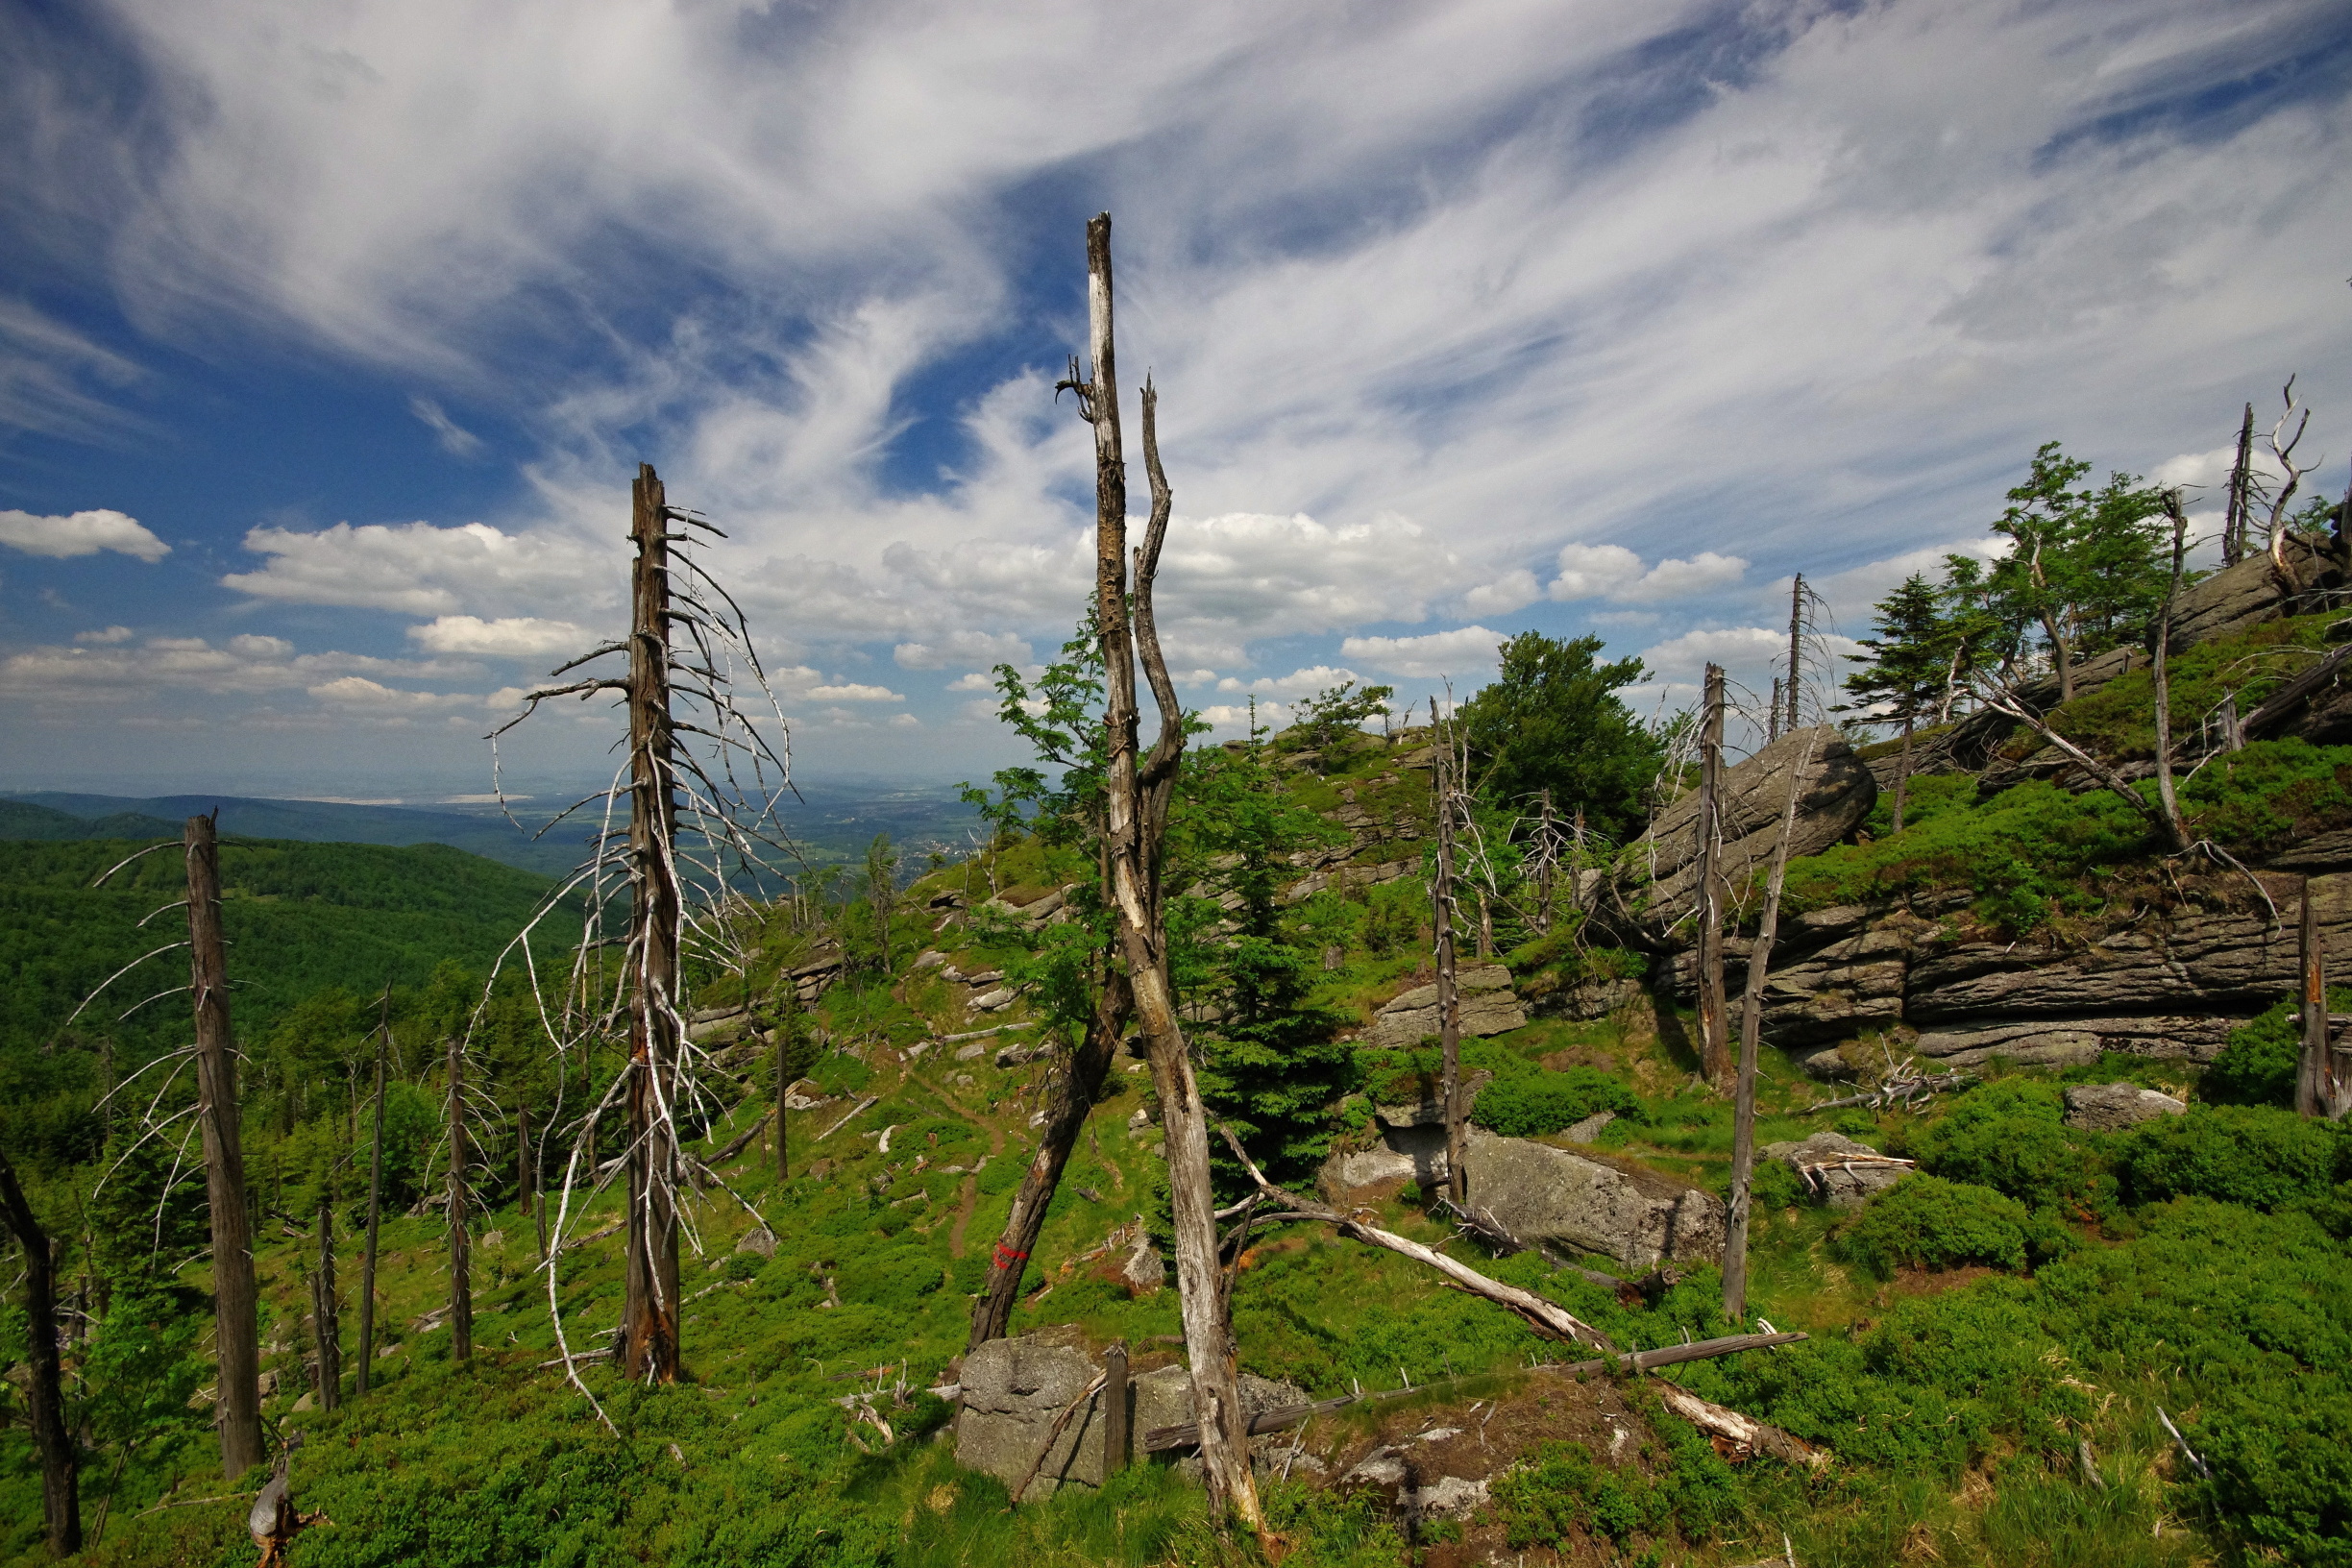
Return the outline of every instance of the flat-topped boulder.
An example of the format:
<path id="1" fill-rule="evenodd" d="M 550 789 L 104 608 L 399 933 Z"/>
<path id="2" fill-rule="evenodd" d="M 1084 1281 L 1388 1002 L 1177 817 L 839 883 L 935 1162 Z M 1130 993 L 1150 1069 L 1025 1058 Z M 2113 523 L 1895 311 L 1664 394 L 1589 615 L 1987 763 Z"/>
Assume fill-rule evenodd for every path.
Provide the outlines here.
<path id="1" fill-rule="evenodd" d="M 1798 1175 L 1809 1192 L 1817 1194 L 1831 1208 L 1857 1208 L 1911 1173 L 1909 1166 L 1878 1164 L 1879 1150 L 1833 1131 L 1823 1130 L 1801 1141 L 1780 1141 L 1764 1146 L 1763 1158 L 1782 1163 Z"/>
<path id="2" fill-rule="evenodd" d="M 2116 1082 L 2107 1084 L 2074 1086 L 2065 1090 L 2066 1125 L 2082 1131 L 2116 1131 L 2167 1115 L 2185 1115 L 2187 1105 L 2173 1096 L 2127 1082 Z"/>
<path id="3" fill-rule="evenodd" d="M 1726 1209 L 1712 1194 L 1648 1170 L 1527 1139 L 1500 1138 L 1474 1128 L 1469 1133 L 1464 1158 L 1468 1205 L 1482 1219 L 1489 1219 L 1518 1242 L 1562 1260 L 1587 1256 L 1606 1259 L 1634 1274 L 1665 1262 L 1719 1262 L 1726 1240 Z"/>
<path id="4" fill-rule="evenodd" d="M 1498 963 L 1462 968 L 1457 973 L 1460 1032 L 1465 1037 L 1487 1037 L 1524 1026 L 1528 1017 L 1513 990 L 1509 970 Z M 1375 1047 L 1409 1047 L 1441 1030 L 1437 986 L 1433 983 L 1411 989 L 1384 1005 L 1365 1040 Z"/>

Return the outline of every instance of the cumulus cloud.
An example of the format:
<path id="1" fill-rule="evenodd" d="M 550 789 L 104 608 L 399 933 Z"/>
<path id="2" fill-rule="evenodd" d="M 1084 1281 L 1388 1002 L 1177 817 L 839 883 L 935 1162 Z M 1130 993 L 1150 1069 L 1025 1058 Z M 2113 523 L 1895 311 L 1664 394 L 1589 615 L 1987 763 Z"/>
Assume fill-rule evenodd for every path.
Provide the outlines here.
<path id="1" fill-rule="evenodd" d="M 1385 674 L 1411 678 L 1466 677 L 1482 675 L 1495 669 L 1503 635 L 1477 625 L 1467 627 L 1411 637 L 1349 636 L 1341 644 L 1342 654 Z"/>
<path id="2" fill-rule="evenodd" d="M 102 646 L 117 645 L 132 640 L 135 634 L 131 628 L 121 625 L 110 625 L 103 628 L 95 628 L 77 633 L 73 639 L 76 644 Z"/>
<path id="3" fill-rule="evenodd" d="M 801 695 L 812 700 L 831 702 L 902 702 L 906 700 L 904 696 L 880 685 L 852 683 L 817 685 L 809 688 Z"/>
<path id="4" fill-rule="evenodd" d="M 1561 602 L 1599 598 L 1620 602 L 1652 602 L 1705 594 L 1739 582 L 1749 563 L 1741 557 L 1703 551 L 1689 559 L 1666 558 L 1646 569 L 1640 557 L 1624 546 L 1571 544 L 1562 547 L 1557 557 L 1558 573 L 1548 589 L 1549 598 Z"/>
<path id="5" fill-rule="evenodd" d="M 1653 674 L 1692 674 L 1703 673 L 1705 663 L 1746 666 L 1767 662 L 1784 654 L 1787 638 L 1786 630 L 1751 626 L 1690 631 L 1648 648 L 1639 656 Z"/>
<path id="6" fill-rule="evenodd" d="M 1027 665 L 1031 658 L 1031 643 L 1013 633 L 992 633 L 970 630 L 953 630 L 934 643 L 911 642 L 898 644 L 894 650 L 894 661 L 902 668 L 913 670 L 932 670 L 977 663 L 992 667 L 996 664 Z"/>
<path id="7" fill-rule="evenodd" d="M 86 556 L 105 551 L 120 552 L 152 563 L 170 553 L 170 547 L 134 518 L 112 509 L 92 509 L 61 516 L 38 516 L 19 510 L 0 510 L 0 544 L 31 554 L 55 558 Z"/>
<path id="8" fill-rule="evenodd" d="M 286 602 L 371 608 L 440 617 L 547 600 L 606 602 L 616 598 L 626 572 L 618 551 L 598 550 L 548 531 L 510 533 L 481 522 L 445 527 L 420 522 L 401 526 L 339 524 L 314 532 L 258 526 L 245 535 L 244 548 L 268 559 L 258 571 L 224 576 L 223 584 L 249 596 Z"/>
<path id="9" fill-rule="evenodd" d="M 524 617 L 486 620 L 469 615 L 444 615 L 431 622 L 407 628 L 407 636 L 432 652 L 528 658 L 585 652 L 594 640 L 584 630 L 571 622 Z"/>
<path id="10" fill-rule="evenodd" d="M 1310 697 L 1360 678 L 1353 670 L 1319 665 L 1297 670 L 1286 675 L 1250 678 L 1227 677 L 1217 682 L 1216 690 L 1223 693 L 1248 692 L 1267 698 Z"/>
<path id="11" fill-rule="evenodd" d="M 1462 601 L 1466 610 L 1473 614 L 1510 614 L 1533 602 L 1543 595 L 1543 590 L 1531 571 L 1521 568 L 1507 573 L 1493 581 L 1473 588 L 1463 595 Z"/>
<path id="12" fill-rule="evenodd" d="M 943 689 L 949 692 L 987 692 L 995 690 L 995 679 L 990 672 L 973 671 L 966 673 Z"/>

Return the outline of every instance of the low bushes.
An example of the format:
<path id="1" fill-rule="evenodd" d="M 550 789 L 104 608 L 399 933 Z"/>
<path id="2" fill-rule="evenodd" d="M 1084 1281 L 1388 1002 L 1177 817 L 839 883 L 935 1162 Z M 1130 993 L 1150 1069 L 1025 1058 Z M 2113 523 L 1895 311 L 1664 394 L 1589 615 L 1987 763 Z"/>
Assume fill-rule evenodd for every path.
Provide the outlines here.
<path id="1" fill-rule="evenodd" d="M 2080 1221 L 2110 1212 L 2117 1192 L 2103 1155 L 2093 1140 L 2065 1127 L 2063 1092 L 2051 1084 L 2013 1079 L 1982 1086 L 1962 1093 L 1940 1119 L 1897 1140 L 1890 1148 L 1916 1159 L 1922 1170 L 1946 1179 L 1989 1188 L 2033 1210 L 2049 1208 Z"/>
<path id="2" fill-rule="evenodd" d="M 1563 1071 L 1548 1071 L 1491 1083 L 1480 1095 L 1471 1116 L 1477 1123 L 1503 1137 L 1530 1138 L 1556 1133 L 1605 1110 L 1636 1121 L 1649 1119 L 1646 1106 L 1632 1090 L 1615 1077 L 1589 1066 L 1576 1066 Z"/>
<path id="3" fill-rule="evenodd" d="M 2303 1119 L 2291 1112 L 2265 1107 L 2198 1107 L 2184 1115 L 2163 1117 L 2142 1125 L 2119 1140 L 2117 1164 L 2130 1200 L 2140 1204 L 2193 1195 L 2267 1211 L 2316 1202 L 2330 1197 L 2345 1140 L 2334 1124 Z"/>
<path id="4" fill-rule="evenodd" d="M 2011 1269 L 2022 1268 L 2026 1260 L 2026 1235 L 2031 1219 L 2022 1203 L 1987 1188 L 1916 1174 L 1872 1200 L 1835 1237 L 1832 1252 L 1884 1279 L 1900 1266 L 1941 1270 L 1972 1263 Z"/>

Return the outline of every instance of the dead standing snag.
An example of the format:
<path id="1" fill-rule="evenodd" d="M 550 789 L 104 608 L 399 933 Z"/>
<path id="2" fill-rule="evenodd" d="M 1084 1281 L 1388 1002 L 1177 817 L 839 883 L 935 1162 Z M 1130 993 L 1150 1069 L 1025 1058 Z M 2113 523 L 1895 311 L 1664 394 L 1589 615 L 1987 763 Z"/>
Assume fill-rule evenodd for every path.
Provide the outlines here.
<path id="1" fill-rule="evenodd" d="M 1104 846 L 1121 957 L 1162 1108 L 1181 1307 L 1212 1517 L 1221 1522 L 1230 1512 L 1262 1535 L 1265 1528 L 1252 1473 L 1220 1267 L 1205 1112 L 1170 986 L 1159 875 L 1168 802 L 1184 743 L 1183 716 L 1157 638 L 1151 591 L 1172 502 L 1156 448 L 1156 394 L 1147 380 L 1142 393 L 1143 442 L 1154 500 L 1145 543 L 1135 551 L 1131 597 L 1126 522 L 1127 495 L 1115 358 L 1110 216 L 1105 212 L 1088 224 L 1090 380 L 1080 381 L 1075 364 L 1067 383 L 1092 431 L 1096 464 L 1096 604 L 1105 680 L 1107 758 Z M 1160 734 L 1148 759 L 1139 759 L 1136 668 L 1139 651 L 1161 713 Z"/>

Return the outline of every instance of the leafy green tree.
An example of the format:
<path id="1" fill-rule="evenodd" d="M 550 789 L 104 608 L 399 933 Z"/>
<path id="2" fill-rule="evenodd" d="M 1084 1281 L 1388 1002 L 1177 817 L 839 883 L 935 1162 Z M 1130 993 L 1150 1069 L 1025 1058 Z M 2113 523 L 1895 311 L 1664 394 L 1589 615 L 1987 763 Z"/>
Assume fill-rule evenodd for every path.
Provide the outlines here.
<path id="1" fill-rule="evenodd" d="M 2038 449 L 2026 480 L 2007 493 L 2010 504 L 1993 530 L 2014 541 L 2012 551 L 1989 575 L 1995 599 L 2015 624 L 2038 627 L 2058 679 L 2060 701 L 2071 700 L 2077 662 L 2140 636 L 2168 589 L 2161 494 L 2119 471 L 2100 490 L 2074 487 L 2092 465 L 2068 456 L 2056 441 Z"/>
<path id="2" fill-rule="evenodd" d="M 1335 687 L 1322 691 L 1301 704 L 1290 734 L 1305 747 L 1324 748 L 1359 731 L 1364 723 L 1387 713 L 1396 694 L 1392 686 L 1373 685 L 1358 690 L 1352 678 Z"/>
<path id="3" fill-rule="evenodd" d="M 1643 726 L 1617 694 L 1644 677 L 1644 665 L 1635 657 L 1605 664 L 1595 661 L 1603 644 L 1597 636 L 1562 641 L 1531 630 L 1502 644 L 1499 676 L 1461 706 L 1459 721 L 1481 792 L 1499 804 L 1525 802 L 1550 789 L 1555 807 L 1565 816 L 1582 811 L 1587 826 L 1620 841 L 1638 831 L 1646 818 L 1644 795 L 1663 757 L 1658 739 Z"/>

